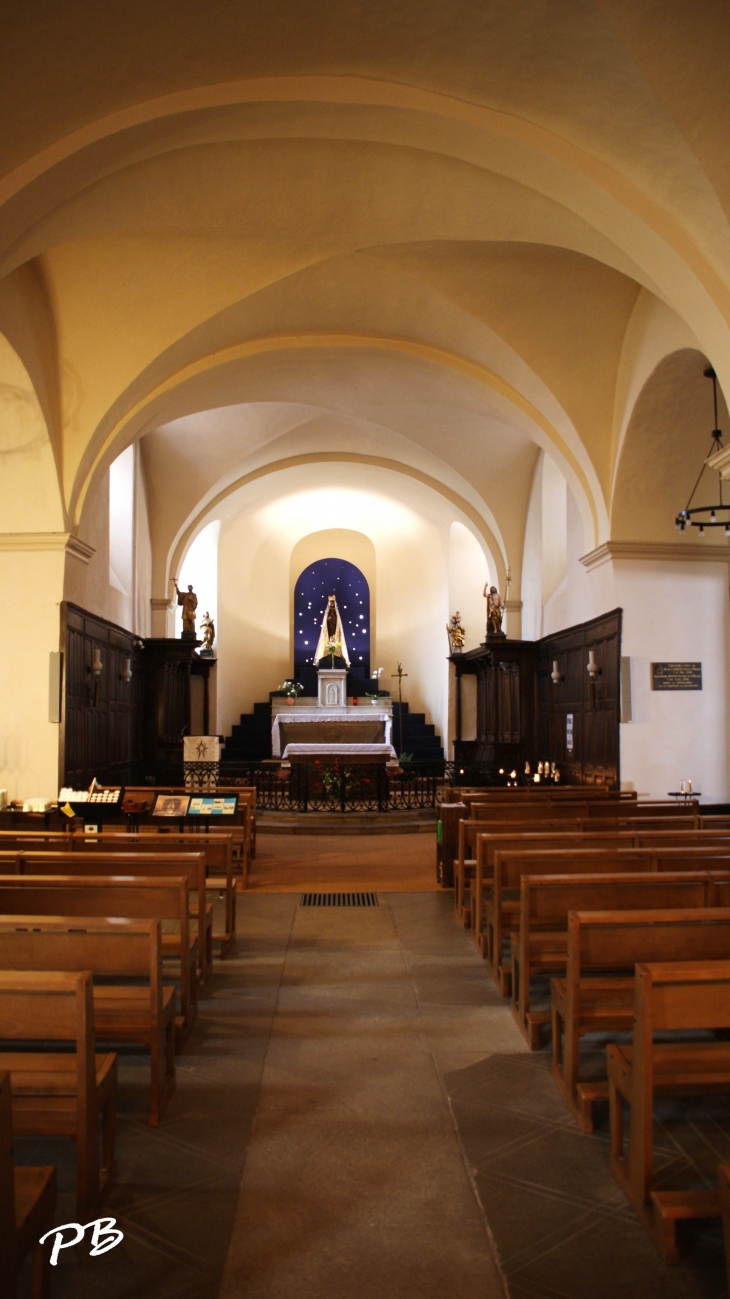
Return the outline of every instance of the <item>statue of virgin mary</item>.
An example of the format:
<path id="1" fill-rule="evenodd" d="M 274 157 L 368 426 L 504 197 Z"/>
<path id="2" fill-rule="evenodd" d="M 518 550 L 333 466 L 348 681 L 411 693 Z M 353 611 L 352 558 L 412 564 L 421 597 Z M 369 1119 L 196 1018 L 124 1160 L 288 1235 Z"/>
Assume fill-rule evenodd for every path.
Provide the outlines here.
<path id="1" fill-rule="evenodd" d="M 347 650 L 341 618 L 335 595 L 331 595 L 328 600 L 328 604 L 324 614 L 322 625 L 313 661 L 317 667 L 320 660 L 333 652 L 326 648 L 330 645 L 335 646 L 334 655 L 343 659 L 349 669 L 350 662 Z"/>

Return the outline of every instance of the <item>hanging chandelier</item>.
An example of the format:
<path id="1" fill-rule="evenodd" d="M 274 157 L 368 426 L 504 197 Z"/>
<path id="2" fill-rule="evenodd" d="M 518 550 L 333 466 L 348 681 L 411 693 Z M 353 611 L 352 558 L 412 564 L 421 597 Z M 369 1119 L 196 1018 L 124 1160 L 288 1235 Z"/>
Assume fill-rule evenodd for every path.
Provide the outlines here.
<path id="1" fill-rule="evenodd" d="M 724 528 L 726 536 L 730 537 L 730 503 L 723 503 L 723 484 L 721 476 L 718 471 L 719 491 L 719 501 L 715 504 L 699 505 L 691 506 L 707 464 L 707 459 L 723 449 L 722 433 L 718 426 L 717 381 L 716 374 L 711 366 L 703 371 L 706 378 L 710 378 L 713 384 L 714 426 L 711 436 L 711 443 L 708 456 L 702 466 L 685 508 L 678 513 L 675 520 L 675 529 L 683 533 L 689 527 L 698 527 L 700 536 L 704 535 L 705 528 Z"/>

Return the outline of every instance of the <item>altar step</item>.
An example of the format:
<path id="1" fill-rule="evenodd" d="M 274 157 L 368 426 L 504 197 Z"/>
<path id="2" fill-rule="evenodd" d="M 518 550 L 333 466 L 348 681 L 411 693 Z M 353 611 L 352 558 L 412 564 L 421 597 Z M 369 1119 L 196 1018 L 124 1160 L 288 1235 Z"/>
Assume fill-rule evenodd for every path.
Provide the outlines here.
<path id="1" fill-rule="evenodd" d="M 407 702 L 402 704 L 402 733 L 400 727 L 398 701 L 393 701 L 393 716 L 392 741 L 397 751 L 412 754 L 414 761 L 438 761 L 444 759 L 443 747 L 434 725 L 426 722 L 425 713 L 412 713 Z"/>
<path id="2" fill-rule="evenodd" d="M 239 723 L 233 726 L 231 735 L 225 739 L 222 757 L 222 772 L 227 763 L 258 762 L 271 756 L 271 702 L 254 704 L 253 712 L 241 715 Z M 444 755 L 440 739 L 433 724 L 426 723 L 425 713 L 411 712 L 407 701 L 402 704 L 402 741 L 399 720 L 399 704 L 393 700 L 393 719 L 392 742 L 399 751 L 412 754 L 415 761 L 443 761 Z"/>
<path id="3" fill-rule="evenodd" d="M 257 834 L 339 835 L 398 834 L 435 833 L 437 819 L 437 809 L 422 809 L 413 811 L 375 812 L 309 812 L 305 813 L 262 811 L 257 811 Z"/>
<path id="4" fill-rule="evenodd" d="M 231 735 L 225 739 L 222 757 L 224 765 L 226 761 L 235 763 L 258 762 L 271 756 L 271 702 L 256 703 L 252 713 L 240 715 L 240 723 L 233 726 Z"/>

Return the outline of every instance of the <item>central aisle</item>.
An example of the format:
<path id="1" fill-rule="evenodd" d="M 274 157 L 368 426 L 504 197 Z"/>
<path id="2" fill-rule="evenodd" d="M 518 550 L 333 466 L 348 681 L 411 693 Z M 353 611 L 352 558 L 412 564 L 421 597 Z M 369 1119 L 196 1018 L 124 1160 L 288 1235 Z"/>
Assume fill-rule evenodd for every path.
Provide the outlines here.
<path id="1" fill-rule="evenodd" d="M 388 895 L 373 909 L 306 909 L 291 898 L 291 926 L 220 1299 L 357 1299 L 361 1296 L 480 1299 L 502 1299 L 505 1292 L 491 1252 L 486 1226 L 463 1161 L 443 1083 L 444 1073 L 465 1067 L 495 1051 L 519 1051 L 521 1042 L 509 1016 L 485 1008 L 486 971 L 453 926 L 450 894 Z M 267 899 L 246 896 L 239 933 L 267 911 Z"/>

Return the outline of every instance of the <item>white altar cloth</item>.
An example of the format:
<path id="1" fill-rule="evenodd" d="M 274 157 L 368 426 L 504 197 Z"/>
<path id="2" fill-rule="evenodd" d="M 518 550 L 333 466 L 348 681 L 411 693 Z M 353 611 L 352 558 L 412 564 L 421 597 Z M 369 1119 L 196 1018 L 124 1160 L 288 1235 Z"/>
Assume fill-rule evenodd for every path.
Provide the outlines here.
<path id="1" fill-rule="evenodd" d="M 393 759 L 397 758 L 392 744 L 365 743 L 339 744 L 317 743 L 288 743 L 281 758 L 285 761 L 294 756 L 345 756 L 350 754 L 384 756 Z"/>
<path id="2" fill-rule="evenodd" d="M 367 707 L 357 705 L 331 712 L 323 707 L 306 708 L 302 707 L 287 707 L 275 715 L 272 727 L 272 757 L 281 757 L 281 738 L 279 728 L 280 721 L 287 725 L 302 722 L 336 722 L 340 724 L 347 720 L 382 720 L 385 724 L 384 735 L 386 744 L 392 744 L 392 715 L 390 711 L 372 706 Z"/>

